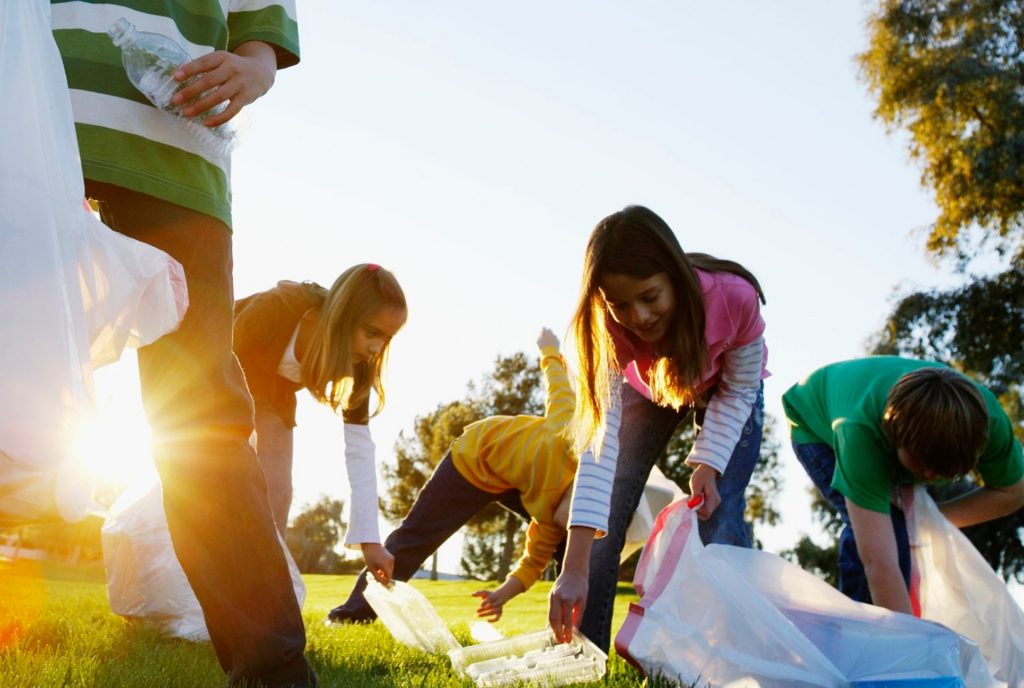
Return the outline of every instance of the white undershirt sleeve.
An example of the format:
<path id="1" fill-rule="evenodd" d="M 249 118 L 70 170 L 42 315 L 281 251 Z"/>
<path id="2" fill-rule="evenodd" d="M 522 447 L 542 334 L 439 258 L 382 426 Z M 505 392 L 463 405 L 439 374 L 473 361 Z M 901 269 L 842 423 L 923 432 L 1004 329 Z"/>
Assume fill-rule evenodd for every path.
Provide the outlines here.
<path id="1" fill-rule="evenodd" d="M 350 488 L 348 527 L 346 533 L 344 543 L 347 547 L 355 548 L 364 543 L 380 543 L 378 520 L 378 500 L 375 455 L 375 447 L 367 424 L 344 423 L 345 462 Z"/>

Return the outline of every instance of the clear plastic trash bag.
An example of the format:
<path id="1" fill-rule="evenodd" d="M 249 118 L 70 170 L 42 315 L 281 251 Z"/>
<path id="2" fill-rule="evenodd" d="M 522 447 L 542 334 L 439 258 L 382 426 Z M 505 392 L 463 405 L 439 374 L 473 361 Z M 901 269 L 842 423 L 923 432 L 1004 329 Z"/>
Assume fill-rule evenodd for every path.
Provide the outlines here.
<path id="1" fill-rule="evenodd" d="M 113 504 L 101 532 L 108 595 L 112 611 L 119 615 L 152 623 L 168 636 L 197 641 L 209 639 L 201 607 L 174 552 L 163 506 L 161 484 L 157 482 L 145 487 L 137 487 L 122 494 Z M 297 566 L 281 539 L 299 607 L 304 603 L 306 590 Z"/>
<path id="2" fill-rule="evenodd" d="M 89 482 L 80 476 L 70 452 L 76 430 L 92 409 L 92 372 L 95 367 L 117 360 L 124 346 L 142 346 L 176 328 L 187 307 L 187 292 L 181 267 L 163 252 L 113 232 L 97 220 L 84 203 L 84 186 L 66 78 L 50 28 L 49 3 L 42 0 L 19 0 L 0 4 L 0 175 L 0 352 L 0 522 L 25 522 L 61 516 L 69 521 L 83 518 L 92 506 Z"/>
<path id="3" fill-rule="evenodd" d="M 821 580 L 780 557 L 762 551 L 723 545 L 704 546 L 698 538 L 696 512 L 681 500 L 659 514 L 633 580 L 642 601 L 632 605 L 615 641 L 616 651 L 647 675 L 662 674 L 685 685 L 785 687 L 812 686 L 920 686 L 951 686 L 986 687 L 998 685 L 986 669 L 977 645 L 940 625 L 851 600 Z"/>
<path id="4" fill-rule="evenodd" d="M 938 622 L 978 643 L 989 668 L 996 677 L 1014 687 L 1024 686 L 1024 612 L 1012 597 L 1004 583 L 963 533 L 945 518 L 923 486 L 903 489 L 903 506 L 907 516 L 912 555 L 911 597 L 922 618 Z"/>

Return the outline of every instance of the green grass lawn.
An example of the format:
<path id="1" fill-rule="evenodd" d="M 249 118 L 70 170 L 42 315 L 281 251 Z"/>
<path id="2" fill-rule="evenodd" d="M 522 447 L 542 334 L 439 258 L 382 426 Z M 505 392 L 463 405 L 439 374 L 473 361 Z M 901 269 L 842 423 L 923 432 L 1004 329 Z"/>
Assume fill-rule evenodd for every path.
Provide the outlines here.
<path id="1" fill-rule="evenodd" d="M 75 568 L 21 561 L 15 564 L 0 562 L 0 685 L 4 688 L 60 688 L 221 687 L 226 683 L 210 644 L 164 639 L 151 628 L 116 617 L 109 609 L 101 567 Z M 473 682 L 456 677 L 446 656 L 434 656 L 397 644 L 381 623 L 357 626 L 325 626 L 323 621 L 329 609 L 343 601 L 354 583 L 354 576 L 305 576 L 308 592 L 303 611 L 308 635 L 307 653 L 325 688 L 375 686 L 439 688 L 470 687 Z M 462 644 L 470 644 L 469 628 L 476 620 L 474 591 L 488 586 L 477 582 L 413 582 L 427 596 Z M 511 601 L 497 627 L 506 637 L 546 628 L 547 596 L 551 583 L 539 582 L 527 593 Z M 588 685 L 641 686 L 644 682 L 628 664 L 612 654 L 604 681 Z M 636 598 L 629 586 L 620 586 L 615 622 L 620 624 L 629 602 Z"/>

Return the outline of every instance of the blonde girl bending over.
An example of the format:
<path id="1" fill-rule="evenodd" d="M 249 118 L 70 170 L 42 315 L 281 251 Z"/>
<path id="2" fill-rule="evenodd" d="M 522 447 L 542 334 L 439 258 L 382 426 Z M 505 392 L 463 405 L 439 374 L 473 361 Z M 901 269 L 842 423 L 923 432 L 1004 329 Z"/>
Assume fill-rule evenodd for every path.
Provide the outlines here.
<path id="1" fill-rule="evenodd" d="M 368 427 L 369 419 L 383 408 L 385 400 L 383 376 L 391 340 L 407 321 L 406 296 L 392 273 L 373 263 L 354 265 L 339 276 L 329 290 L 311 282 L 280 281 L 275 288 L 236 301 L 232 347 L 241 364 L 255 404 L 257 455 L 267 479 L 269 497 L 279 531 L 285 533 L 292 496 L 293 435 L 297 392 L 304 388 L 318 401 L 341 413 L 344 430 L 346 468 L 351 489 L 349 525 L 344 542 L 348 547 L 361 549 L 368 569 L 379 581 L 391 580 L 394 558 L 382 547 L 378 529 L 375 448 Z M 372 415 L 369 408 L 371 390 L 378 396 Z"/>

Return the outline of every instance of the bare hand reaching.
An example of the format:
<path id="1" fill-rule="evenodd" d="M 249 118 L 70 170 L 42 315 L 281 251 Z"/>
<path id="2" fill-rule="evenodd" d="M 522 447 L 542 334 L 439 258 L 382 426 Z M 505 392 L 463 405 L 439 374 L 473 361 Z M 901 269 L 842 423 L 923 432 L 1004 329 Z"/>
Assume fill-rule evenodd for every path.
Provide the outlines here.
<path id="1" fill-rule="evenodd" d="M 368 570 L 378 582 L 384 585 L 390 584 L 393 576 L 394 562 L 394 558 L 388 550 L 378 543 L 362 543 L 361 547 L 365 563 Z"/>
<path id="2" fill-rule="evenodd" d="M 564 570 L 549 593 L 549 624 L 558 642 L 571 642 L 573 629 L 577 627 L 585 607 L 588 593 L 588 579 L 586 575 Z"/>

